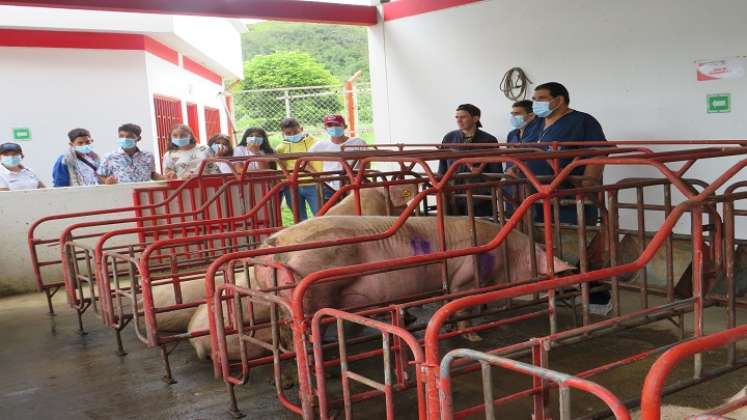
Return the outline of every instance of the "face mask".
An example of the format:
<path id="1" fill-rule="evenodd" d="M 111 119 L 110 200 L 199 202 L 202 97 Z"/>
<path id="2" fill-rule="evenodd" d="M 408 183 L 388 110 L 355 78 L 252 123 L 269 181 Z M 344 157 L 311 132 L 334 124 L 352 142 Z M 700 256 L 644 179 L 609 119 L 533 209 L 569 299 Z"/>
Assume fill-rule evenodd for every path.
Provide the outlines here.
<path id="1" fill-rule="evenodd" d="M 330 137 L 342 137 L 344 134 L 344 128 L 342 127 L 337 126 L 333 127 L 328 127 L 327 129 L 327 133 L 328 133 Z"/>
<path id="2" fill-rule="evenodd" d="M 76 146 L 74 147 L 75 151 L 82 154 L 88 154 L 92 152 L 92 146 L 89 144 L 85 145 Z"/>
<path id="3" fill-rule="evenodd" d="M 512 115 L 511 118 L 511 126 L 516 129 L 523 127 L 525 120 L 523 115 Z"/>
<path id="4" fill-rule="evenodd" d="M 192 142 L 190 138 L 181 138 L 173 137 L 172 136 L 171 141 L 175 146 L 179 147 L 183 147 L 188 145 Z"/>
<path id="5" fill-rule="evenodd" d="M 550 115 L 554 111 L 550 107 L 549 101 L 535 101 L 533 104 L 533 111 L 538 117 L 544 118 Z"/>
<path id="6" fill-rule="evenodd" d="M 258 145 L 258 146 L 262 144 L 264 139 L 262 138 L 264 137 L 248 137 L 247 140 L 247 144 L 250 145 Z"/>
<path id="7" fill-rule="evenodd" d="M 304 137 L 305 137 L 303 133 L 300 133 L 295 135 L 289 136 L 285 136 L 285 140 L 292 143 L 297 143 L 304 139 Z"/>
<path id="8" fill-rule="evenodd" d="M 136 147 L 136 140 L 129 138 L 119 138 L 117 141 L 118 146 L 122 149 L 132 149 Z"/>
<path id="9" fill-rule="evenodd" d="M 223 144 L 215 143 L 211 146 L 211 148 L 216 155 L 218 155 L 223 151 L 225 147 Z"/>
<path id="10" fill-rule="evenodd" d="M 16 167 L 20 165 L 22 160 L 22 159 L 21 155 L 12 155 L 6 156 L 8 155 L 0 157 L 0 161 L 4 166 L 9 167 Z"/>

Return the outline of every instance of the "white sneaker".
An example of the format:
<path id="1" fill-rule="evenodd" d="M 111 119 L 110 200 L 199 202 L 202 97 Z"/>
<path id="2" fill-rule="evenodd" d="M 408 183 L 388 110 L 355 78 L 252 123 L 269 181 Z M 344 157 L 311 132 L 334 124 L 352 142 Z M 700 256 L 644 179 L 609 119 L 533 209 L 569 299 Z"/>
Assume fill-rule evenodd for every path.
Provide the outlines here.
<path id="1" fill-rule="evenodd" d="M 600 316 L 606 316 L 612 311 L 613 307 L 612 302 L 610 301 L 606 304 L 589 304 L 589 313 Z"/>

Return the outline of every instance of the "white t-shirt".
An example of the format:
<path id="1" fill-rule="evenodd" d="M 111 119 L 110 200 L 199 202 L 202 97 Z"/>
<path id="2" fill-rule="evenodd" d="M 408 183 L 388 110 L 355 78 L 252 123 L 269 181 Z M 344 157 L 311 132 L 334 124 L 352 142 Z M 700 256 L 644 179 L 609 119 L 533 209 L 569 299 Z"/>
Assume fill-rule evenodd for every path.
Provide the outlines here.
<path id="1" fill-rule="evenodd" d="M 8 189 L 12 191 L 17 190 L 37 189 L 39 186 L 40 180 L 32 171 L 24 167 L 19 172 L 15 172 L 8 169 L 4 165 L 0 164 L 0 189 Z"/>
<path id="2" fill-rule="evenodd" d="M 363 147 L 357 148 L 350 146 L 365 146 L 366 142 L 359 138 L 350 138 L 343 143 L 339 144 L 334 143 L 329 139 L 321 140 L 317 142 L 310 148 L 309 153 L 334 152 L 342 152 L 342 146 L 346 146 L 345 151 L 358 150 L 366 150 Z M 326 161 L 323 164 L 323 171 L 325 172 L 342 171 L 342 166 L 340 162 Z M 340 181 L 330 181 L 326 183 L 335 190 L 340 189 Z M 349 162 L 351 165 L 355 162 Z"/>

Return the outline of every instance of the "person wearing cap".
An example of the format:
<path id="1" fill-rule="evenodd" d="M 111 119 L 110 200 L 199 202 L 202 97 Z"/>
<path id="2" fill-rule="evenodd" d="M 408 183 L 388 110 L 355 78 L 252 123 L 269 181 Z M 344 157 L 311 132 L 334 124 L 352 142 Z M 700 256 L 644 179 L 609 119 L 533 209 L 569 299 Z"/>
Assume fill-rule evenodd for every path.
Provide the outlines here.
<path id="1" fill-rule="evenodd" d="M 103 179 L 103 183 L 108 184 L 145 182 L 152 180 L 159 180 L 163 178 L 155 171 L 155 158 L 153 154 L 147 151 L 142 151 L 137 147 L 141 139 L 142 128 L 136 124 L 128 123 L 119 127 L 117 144 L 119 148 L 107 155 L 99 167 L 97 172 Z"/>
<path id="2" fill-rule="evenodd" d="M 276 150 L 278 154 L 308 153 L 317 141 L 314 137 L 306 133 L 298 121 L 294 118 L 286 118 L 281 123 L 281 129 L 283 136 L 283 140 Z M 298 217 L 299 221 L 303 221 L 308 218 L 306 207 L 309 206 L 313 214 L 314 214 L 320 209 L 316 186 L 311 177 L 299 177 L 299 182 L 297 198 L 298 198 Z M 307 163 L 307 170 L 314 172 L 322 172 L 322 167 L 321 162 L 312 161 Z M 296 160 L 292 159 L 281 160 L 281 163 L 287 171 L 292 171 L 295 169 Z M 286 187 L 283 191 L 287 206 L 292 209 L 292 191 Z"/>
<path id="3" fill-rule="evenodd" d="M 442 144 L 477 144 L 498 143 L 497 138 L 481 129 L 481 111 L 477 106 L 470 104 L 462 104 L 457 107 L 455 117 L 458 129 L 447 133 L 443 139 Z M 475 216 L 493 216 L 492 203 L 484 200 L 474 199 Z M 457 215 L 463 215 L 467 214 L 466 202 L 465 198 L 456 198 L 451 213 Z M 456 158 L 440 160 L 438 174 L 442 177 L 453 164 Z M 492 163 L 485 166 L 482 173 L 502 173 L 502 165 L 498 163 Z M 457 183 L 474 182 L 479 182 L 483 176 L 478 176 L 469 181 L 457 179 Z M 460 173 L 470 172 L 469 168 L 462 166 L 456 170 Z M 470 148 L 456 148 L 452 150 L 469 152 Z M 472 192 L 476 194 L 482 194 L 484 190 L 473 189 Z"/>
<path id="4" fill-rule="evenodd" d="M 44 184 L 40 180 L 32 171 L 21 164 L 24 157 L 21 146 L 15 143 L 5 143 L 0 145 L 0 191 L 9 191 L 45 188 Z"/>
<path id="5" fill-rule="evenodd" d="M 69 145 L 68 151 L 59 157 L 53 166 L 53 187 L 83 186 L 100 184 L 101 180 L 97 173 L 100 162 L 100 158 L 93 150 L 92 146 L 93 140 L 90 133 L 87 129 L 77 128 L 72 130 L 68 133 Z"/>
<path id="6" fill-rule="evenodd" d="M 347 126 L 344 117 L 340 115 L 329 115 L 324 117 L 323 122 L 329 138 L 318 141 L 310 149 L 310 153 L 323 153 L 327 152 L 338 153 L 343 151 L 343 146 L 345 146 L 345 151 L 356 150 L 365 150 L 366 142 L 360 138 L 354 137 L 348 137 L 345 133 Z M 341 184 L 339 180 L 325 182 L 324 200 L 327 200 L 340 188 Z M 337 161 L 322 161 L 323 172 L 335 172 L 342 173 L 343 169 L 342 164 Z M 351 166 L 356 162 L 348 162 Z"/>

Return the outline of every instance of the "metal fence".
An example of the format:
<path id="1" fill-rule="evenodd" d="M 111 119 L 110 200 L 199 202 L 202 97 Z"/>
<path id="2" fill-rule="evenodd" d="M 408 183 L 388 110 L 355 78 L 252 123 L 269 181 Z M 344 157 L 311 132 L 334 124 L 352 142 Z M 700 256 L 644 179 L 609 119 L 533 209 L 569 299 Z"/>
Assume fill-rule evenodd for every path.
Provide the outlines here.
<path id="1" fill-rule="evenodd" d="M 287 117 L 295 117 L 309 134 L 320 136 L 324 136 L 323 117 L 329 114 L 341 114 L 347 119 L 349 128 L 357 135 L 369 141 L 373 140 L 373 120 L 371 94 L 371 87 L 369 83 L 356 83 L 351 85 L 344 85 L 309 87 L 295 87 L 238 91 L 233 94 L 235 128 L 239 137 L 244 130 L 250 127 L 262 127 L 270 134 L 270 140 L 275 144 L 280 138 L 280 122 Z"/>

